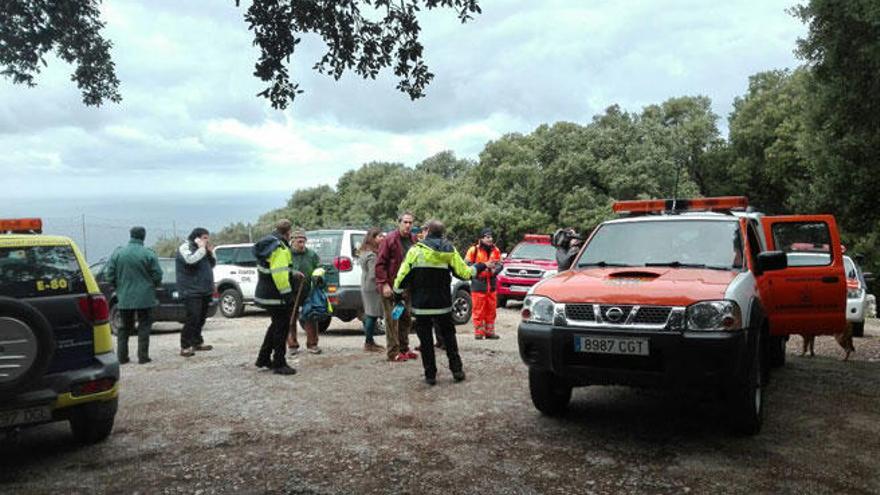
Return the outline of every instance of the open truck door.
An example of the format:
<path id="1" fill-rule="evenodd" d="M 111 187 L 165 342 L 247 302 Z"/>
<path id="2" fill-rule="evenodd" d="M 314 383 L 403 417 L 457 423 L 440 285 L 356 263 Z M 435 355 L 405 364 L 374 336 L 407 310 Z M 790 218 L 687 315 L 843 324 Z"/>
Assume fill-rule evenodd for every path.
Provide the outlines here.
<path id="1" fill-rule="evenodd" d="M 830 215 L 798 215 L 794 216 L 766 216 L 761 219 L 768 249 L 785 253 L 787 261 L 785 268 L 767 271 L 758 276 L 759 286 L 764 298 L 772 335 L 788 335 L 792 334 L 815 335 L 835 334 L 845 331 L 846 281 L 839 234 L 834 217 Z"/>

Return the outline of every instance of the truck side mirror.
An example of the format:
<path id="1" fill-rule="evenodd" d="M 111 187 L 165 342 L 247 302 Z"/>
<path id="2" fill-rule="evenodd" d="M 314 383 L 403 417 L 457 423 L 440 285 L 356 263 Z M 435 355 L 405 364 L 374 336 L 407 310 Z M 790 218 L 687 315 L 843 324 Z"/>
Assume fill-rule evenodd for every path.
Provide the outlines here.
<path id="1" fill-rule="evenodd" d="M 760 275 L 767 271 L 771 271 L 784 269 L 788 266 L 786 253 L 782 251 L 766 251 L 758 254 L 756 265 L 755 274 Z"/>

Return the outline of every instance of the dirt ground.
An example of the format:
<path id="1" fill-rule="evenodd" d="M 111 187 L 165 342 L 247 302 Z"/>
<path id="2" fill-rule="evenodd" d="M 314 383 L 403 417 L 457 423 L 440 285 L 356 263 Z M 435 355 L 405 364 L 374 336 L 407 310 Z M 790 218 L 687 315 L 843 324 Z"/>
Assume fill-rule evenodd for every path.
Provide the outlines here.
<path id="1" fill-rule="evenodd" d="M 420 362 L 387 363 L 381 355 L 362 353 L 363 338 L 356 323 L 337 322 L 320 340 L 325 354 L 302 356 L 292 361 L 300 373 L 288 378 L 255 369 L 253 363 L 269 318 L 255 311 L 239 319 L 211 318 L 204 336 L 216 349 L 188 359 L 177 356 L 179 334 L 166 332 L 153 335 L 152 364 L 123 366 L 120 408 L 114 432 L 106 442 L 90 447 L 76 447 L 64 423 L 23 430 L 18 437 L 0 441 L 0 493 L 287 493 L 296 494 L 377 493 L 530 494 L 553 493 L 880 493 L 880 323 L 870 323 L 850 362 L 840 362 L 841 351 L 831 337 L 818 338 L 815 358 L 799 357 L 800 338 L 790 340 L 787 365 L 775 372 L 766 392 L 766 420 L 761 435 L 746 438 L 734 436 L 724 427 L 722 405 L 702 397 L 682 397 L 663 392 L 614 387 L 591 387 L 575 390 L 570 413 L 559 419 L 544 418 L 531 406 L 526 369 L 517 355 L 516 330 L 519 308 L 499 310 L 499 341 L 474 341 L 467 325 L 457 329 L 468 381 L 453 384 L 443 355 L 436 388 L 423 384 Z"/>

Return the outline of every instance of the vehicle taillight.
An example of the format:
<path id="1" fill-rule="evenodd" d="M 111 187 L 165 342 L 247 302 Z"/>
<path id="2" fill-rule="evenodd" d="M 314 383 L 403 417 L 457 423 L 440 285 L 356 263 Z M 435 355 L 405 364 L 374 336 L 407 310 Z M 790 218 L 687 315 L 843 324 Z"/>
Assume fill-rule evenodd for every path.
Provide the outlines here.
<path id="1" fill-rule="evenodd" d="M 106 323 L 109 319 L 109 307 L 105 296 L 101 295 L 88 295 L 81 297 L 78 301 L 80 310 L 85 317 L 94 324 L 99 324 Z"/>
<path id="2" fill-rule="evenodd" d="M 72 395 L 77 396 L 90 395 L 106 391 L 112 389 L 115 383 L 115 380 L 111 378 L 104 378 L 92 381 L 91 381 L 76 385 L 72 389 Z"/>
<path id="3" fill-rule="evenodd" d="M 352 271 L 352 262 L 351 258 L 343 256 L 333 258 L 333 263 L 334 267 L 338 269 L 341 272 Z"/>

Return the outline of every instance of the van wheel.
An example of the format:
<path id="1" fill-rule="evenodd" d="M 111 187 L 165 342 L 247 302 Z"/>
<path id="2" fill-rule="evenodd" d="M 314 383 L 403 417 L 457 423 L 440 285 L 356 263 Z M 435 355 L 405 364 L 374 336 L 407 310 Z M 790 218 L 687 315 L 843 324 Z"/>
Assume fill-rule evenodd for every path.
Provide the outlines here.
<path id="1" fill-rule="evenodd" d="M 763 421 L 764 392 L 762 347 L 760 343 L 755 348 L 747 373 L 742 382 L 732 386 L 728 392 L 729 408 L 731 414 L 730 421 L 732 429 L 738 434 L 747 435 L 754 435 L 760 432 Z"/>
<path id="2" fill-rule="evenodd" d="M 118 405 L 117 398 L 110 401 L 89 403 L 79 407 L 72 414 L 69 421 L 72 433 L 77 442 L 84 444 L 93 444 L 102 441 L 108 437 L 112 430 Z"/>
<path id="3" fill-rule="evenodd" d="M 0 375 L 0 398 L 7 394 L 14 394 L 26 388 L 46 373 L 56 346 L 52 328 L 46 317 L 30 304 L 9 297 L 0 297 L 0 334 L 6 342 L 2 348 L 6 373 Z"/>
<path id="4" fill-rule="evenodd" d="M 228 288 L 221 293 L 219 305 L 221 314 L 227 318 L 233 318 L 241 316 L 244 308 L 242 295 L 236 288 Z"/>
<path id="5" fill-rule="evenodd" d="M 864 332 L 865 322 L 861 322 L 859 323 L 853 323 L 852 326 L 852 335 L 855 337 L 862 337 L 864 336 Z"/>
<path id="6" fill-rule="evenodd" d="M 529 385 L 531 398 L 534 406 L 543 414 L 549 416 L 556 416 L 565 412 L 570 401 L 572 392 L 572 387 L 549 371 L 540 370 L 535 368 L 529 368 Z"/>
<path id="7" fill-rule="evenodd" d="M 464 289 L 458 289 L 455 293 L 452 303 L 452 317 L 454 325 L 462 325 L 467 323 L 471 319 L 472 305 L 472 301 L 470 293 Z"/>

